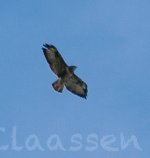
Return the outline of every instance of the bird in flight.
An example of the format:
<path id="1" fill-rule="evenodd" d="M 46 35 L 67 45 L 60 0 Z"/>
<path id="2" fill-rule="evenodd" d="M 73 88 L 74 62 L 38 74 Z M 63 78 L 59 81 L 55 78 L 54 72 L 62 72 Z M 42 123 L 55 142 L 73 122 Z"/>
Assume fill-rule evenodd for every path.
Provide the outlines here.
<path id="1" fill-rule="evenodd" d="M 58 80 L 57 80 L 53 83 L 52 84 L 53 88 L 58 92 L 62 93 L 64 86 L 71 92 L 74 94 L 86 99 L 88 90 L 87 89 L 87 84 L 78 77 L 74 72 L 76 68 L 76 66 L 68 66 L 57 49 L 54 45 L 46 44 L 44 44 L 42 49 L 45 57 L 52 71 L 58 76 Z"/>

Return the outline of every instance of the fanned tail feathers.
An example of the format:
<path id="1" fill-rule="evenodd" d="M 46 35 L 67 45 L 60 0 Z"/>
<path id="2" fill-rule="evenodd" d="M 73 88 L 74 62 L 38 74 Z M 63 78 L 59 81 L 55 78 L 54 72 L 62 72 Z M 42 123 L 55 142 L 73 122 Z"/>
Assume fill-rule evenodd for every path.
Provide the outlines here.
<path id="1" fill-rule="evenodd" d="M 64 85 L 64 81 L 63 83 L 62 79 L 59 79 L 53 83 L 52 84 L 53 87 L 56 91 L 61 93 L 63 91 Z"/>

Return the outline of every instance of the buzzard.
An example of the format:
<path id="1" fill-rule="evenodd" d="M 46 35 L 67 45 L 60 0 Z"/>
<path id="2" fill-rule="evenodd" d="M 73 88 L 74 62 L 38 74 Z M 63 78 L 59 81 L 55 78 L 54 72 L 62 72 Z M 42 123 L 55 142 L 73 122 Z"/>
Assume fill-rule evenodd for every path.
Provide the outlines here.
<path id="1" fill-rule="evenodd" d="M 53 83 L 52 84 L 53 87 L 56 91 L 61 93 L 63 90 L 64 86 L 71 92 L 81 97 L 86 99 L 87 95 L 87 84 L 78 77 L 74 72 L 76 68 L 76 66 L 68 66 L 55 46 L 47 44 L 44 44 L 42 49 L 45 57 L 52 71 L 58 76 L 58 80 L 57 80 Z"/>

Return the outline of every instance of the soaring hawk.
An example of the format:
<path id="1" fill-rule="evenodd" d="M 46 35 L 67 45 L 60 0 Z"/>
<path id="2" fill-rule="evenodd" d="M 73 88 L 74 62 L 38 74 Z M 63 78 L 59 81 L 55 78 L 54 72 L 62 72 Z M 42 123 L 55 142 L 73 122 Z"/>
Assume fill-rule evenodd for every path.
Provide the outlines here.
<path id="1" fill-rule="evenodd" d="M 86 99 L 88 90 L 87 89 L 87 84 L 78 77 L 74 72 L 76 68 L 76 66 L 68 66 L 60 54 L 55 46 L 47 44 L 44 44 L 42 49 L 44 53 L 44 55 L 52 71 L 58 76 L 58 80 L 57 80 L 53 83 L 52 84 L 53 88 L 58 92 L 62 92 L 64 87 L 64 86 L 71 92 L 77 95 Z"/>

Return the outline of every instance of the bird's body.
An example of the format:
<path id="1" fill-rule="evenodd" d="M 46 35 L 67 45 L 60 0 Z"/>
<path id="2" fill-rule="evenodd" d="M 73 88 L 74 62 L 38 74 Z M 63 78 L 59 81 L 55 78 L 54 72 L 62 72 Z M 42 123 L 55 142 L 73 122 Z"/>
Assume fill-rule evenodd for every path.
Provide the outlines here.
<path id="1" fill-rule="evenodd" d="M 62 92 L 64 87 L 65 86 L 68 90 L 77 95 L 81 97 L 86 98 L 87 94 L 87 84 L 78 77 L 74 72 L 76 68 L 76 66 L 68 66 L 65 62 L 61 55 L 58 51 L 55 46 L 47 44 L 45 44 L 43 48 L 42 48 L 46 59 L 52 71 L 58 76 L 58 80 L 53 83 L 52 85 L 55 90 L 59 92 Z"/>

